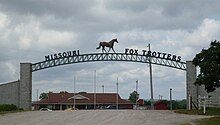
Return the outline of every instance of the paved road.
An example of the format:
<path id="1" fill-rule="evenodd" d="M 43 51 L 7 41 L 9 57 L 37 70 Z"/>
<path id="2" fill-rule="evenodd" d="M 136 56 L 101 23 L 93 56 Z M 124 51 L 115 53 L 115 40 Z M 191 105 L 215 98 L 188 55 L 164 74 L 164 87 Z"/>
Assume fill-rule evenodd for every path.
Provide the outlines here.
<path id="1" fill-rule="evenodd" d="M 205 116 L 199 116 L 189 115 L 177 114 L 170 111 L 162 111 L 140 110 L 87 110 L 78 110 L 76 111 L 53 111 L 49 112 L 45 111 L 34 111 L 17 113 L 2 115 L 0 115 L 0 125 L 178 125 L 182 123 L 191 122 L 196 120 L 197 119 L 205 118 Z"/>

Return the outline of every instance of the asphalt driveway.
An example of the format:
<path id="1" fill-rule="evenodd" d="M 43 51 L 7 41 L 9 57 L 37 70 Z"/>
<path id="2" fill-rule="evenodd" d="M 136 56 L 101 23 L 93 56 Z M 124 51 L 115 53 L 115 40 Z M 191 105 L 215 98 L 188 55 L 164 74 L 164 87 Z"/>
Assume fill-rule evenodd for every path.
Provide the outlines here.
<path id="1" fill-rule="evenodd" d="M 177 114 L 171 111 L 141 110 L 86 110 L 77 110 L 75 111 L 50 111 L 52 112 L 46 111 L 34 111 L 15 113 L 3 115 L 0 115 L 0 125 L 173 125 L 185 123 L 190 123 L 198 119 L 205 118 L 208 116 L 184 115 L 186 114 Z"/>

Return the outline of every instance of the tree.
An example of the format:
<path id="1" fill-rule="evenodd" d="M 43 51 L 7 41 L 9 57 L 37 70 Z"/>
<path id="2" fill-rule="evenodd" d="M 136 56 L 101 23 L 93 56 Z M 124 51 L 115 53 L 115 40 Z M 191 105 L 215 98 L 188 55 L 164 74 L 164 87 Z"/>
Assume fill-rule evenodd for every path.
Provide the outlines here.
<path id="1" fill-rule="evenodd" d="M 149 100 L 144 100 L 144 106 L 147 106 L 151 105 L 151 101 Z"/>
<path id="2" fill-rule="evenodd" d="M 41 93 L 39 99 L 43 100 L 41 99 L 47 99 L 48 98 L 48 94 L 46 93 Z"/>
<path id="3" fill-rule="evenodd" d="M 197 78 L 195 84 L 202 85 L 206 86 L 205 87 L 205 89 L 209 94 L 209 92 L 213 92 L 216 88 L 220 87 L 220 41 L 214 40 L 216 41 L 212 41 L 209 48 L 208 49 L 204 49 L 199 53 L 197 54 L 193 60 L 193 64 L 200 67 L 200 73 Z"/>
<path id="4" fill-rule="evenodd" d="M 132 92 L 132 94 L 131 92 L 128 100 L 131 102 L 136 103 L 136 102 L 139 98 L 139 94 L 135 91 Z"/>

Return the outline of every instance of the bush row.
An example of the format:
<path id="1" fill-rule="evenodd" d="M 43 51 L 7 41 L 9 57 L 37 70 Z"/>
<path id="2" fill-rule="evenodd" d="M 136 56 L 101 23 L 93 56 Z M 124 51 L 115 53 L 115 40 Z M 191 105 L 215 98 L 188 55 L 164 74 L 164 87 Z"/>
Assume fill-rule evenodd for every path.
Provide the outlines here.
<path id="1" fill-rule="evenodd" d="M 13 111 L 18 110 L 17 106 L 13 104 L 1 104 L 0 107 L 0 111 Z"/>

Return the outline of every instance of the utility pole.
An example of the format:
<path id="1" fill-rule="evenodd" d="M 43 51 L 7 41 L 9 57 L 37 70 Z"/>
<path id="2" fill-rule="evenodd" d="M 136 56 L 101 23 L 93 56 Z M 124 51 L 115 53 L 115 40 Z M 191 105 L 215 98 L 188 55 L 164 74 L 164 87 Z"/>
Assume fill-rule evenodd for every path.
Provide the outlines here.
<path id="1" fill-rule="evenodd" d="M 151 55 L 149 55 L 149 61 L 150 75 L 150 84 L 151 98 L 151 110 L 154 110 L 154 102 L 153 93 L 153 89 L 152 76 L 152 72 L 151 59 Z M 148 44 L 149 50 L 150 51 L 151 51 L 150 48 L 150 44 Z"/>
<path id="2" fill-rule="evenodd" d="M 172 88 L 170 88 L 170 110 L 172 110 Z"/>

